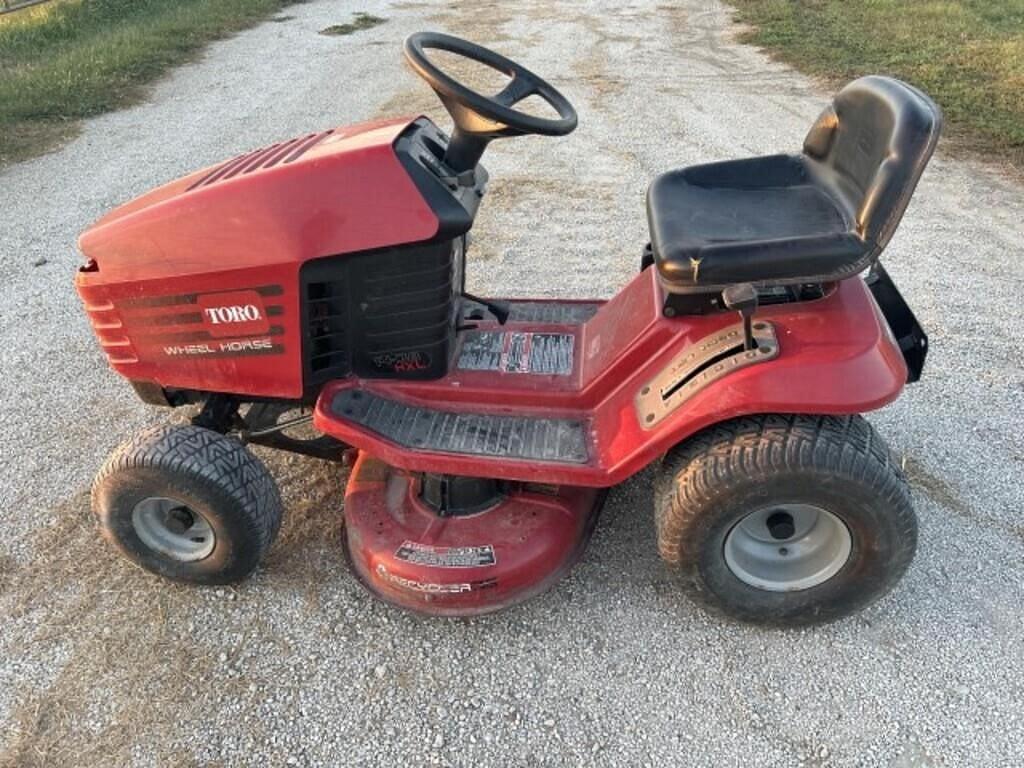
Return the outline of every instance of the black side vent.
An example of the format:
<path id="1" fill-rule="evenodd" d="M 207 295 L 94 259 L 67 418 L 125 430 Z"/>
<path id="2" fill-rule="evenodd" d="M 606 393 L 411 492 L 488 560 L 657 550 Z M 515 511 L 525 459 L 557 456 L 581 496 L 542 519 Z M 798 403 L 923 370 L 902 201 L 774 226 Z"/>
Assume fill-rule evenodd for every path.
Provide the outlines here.
<path id="1" fill-rule="evenodd" d="M 308 349 L 306 358 L 312 379 L 317 383 L 348 374 L 350 363 L 347 345 L 348 302 L 344 278 L 308 283 L 306 287 L 306 312 L 308 332 Z"/>
<path id="2" fill-rule="evenodd" d="M 305 329 L 304 366 L 306 388 L 314 388 L 330 380 L 352 374 L 369 378 L 439 378 L 446 374 L 454 346 L 456 318 L 464 254 L 459 240 L 410 246 L 321 259 L 306 263 L 302 268 Z"/>
<path id="3" fill-rule="evenodd" d="M 395 363 L 403 360 L 408 364 L 423 364 L 428 367 L 446 352 L 435 348 L 444 343 L 451 329 L 454 315 L 453 263 L 450 249 L 423 248 L 407 252 L 401 250 L 379 255 L 353 278 L 358 283 L 360 302 L 360 354 L 365 356 L 372 369 L 364 371 L 363 375 L 372 375 L 393 370 Z"/>

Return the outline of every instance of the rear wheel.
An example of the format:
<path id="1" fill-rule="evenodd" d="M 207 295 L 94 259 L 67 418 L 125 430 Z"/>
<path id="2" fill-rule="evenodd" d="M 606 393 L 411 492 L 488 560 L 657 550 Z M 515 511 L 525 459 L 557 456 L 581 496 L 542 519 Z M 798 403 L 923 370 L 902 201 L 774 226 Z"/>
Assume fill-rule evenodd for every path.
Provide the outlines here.
<path id="1" fill-rule="evenodd" d="M 881 438 L 862 417 L 761 416 L 734 420 L 710 428 L 674 449 L 666 458 L 656 486 L 656 521 L 660 554 L 696 598 L 741 620 L 781 625 L 812 624 L 847 616 L 889 591 L 904 573 L 916 550 L 917 526 L 906 481 Z"/>
<path id="2" fill-rule="evenodd" d="M 237 440 L 200 427 L 164 425 L 140 432 L 115 450 L 99 473 L 93 485 L 93 508 L 104 536 L 127 557 L 148 570 L 173 580 L 201 584 L 223 584 L 240 580 L 253 572 L 275 537 L 281 522 L 282 504 L 276 484 L 264 465 Z"/>

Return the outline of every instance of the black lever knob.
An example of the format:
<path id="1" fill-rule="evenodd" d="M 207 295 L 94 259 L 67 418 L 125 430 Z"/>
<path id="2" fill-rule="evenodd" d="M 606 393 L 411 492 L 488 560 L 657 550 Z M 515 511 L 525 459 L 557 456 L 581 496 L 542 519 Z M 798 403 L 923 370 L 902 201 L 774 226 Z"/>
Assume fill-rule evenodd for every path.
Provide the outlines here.
<path id="1" fill-rule="evenodd" d="M 509 302 L 483 299 L 463 291 L 462 296 L 476 303 L 484 306 L 496 319 L 500 325 L 504 325 L 507 321 L 511 313 L 511 308 Z"/>
<path id="2" fill-rule="evenodd" d="M 752 318 L 758 306 L 758 293 L 752 284 L 736 284 L 726 287 L 722 292 L 722 299 L 726 307 L 740 313 L 743 320 L 744 330 L 744 350 L 754 350 L 754 342 L 752 330 Z"/>

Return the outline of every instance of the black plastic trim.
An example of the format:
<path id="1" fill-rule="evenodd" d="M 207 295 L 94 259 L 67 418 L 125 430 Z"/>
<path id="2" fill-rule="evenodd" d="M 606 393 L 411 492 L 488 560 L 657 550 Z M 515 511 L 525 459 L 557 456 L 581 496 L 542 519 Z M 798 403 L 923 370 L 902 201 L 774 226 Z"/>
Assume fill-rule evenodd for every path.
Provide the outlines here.
<path id="1" fill-rule="evenodd" d="M 507 485 L 504 481 L 488 478 L 433 474 L 422 474 L 419 494 L 422 501 L 441 517 L 451 517 L 475 514 L 490 508 L 501 502 L 507 495 Z"/>
<path id="2" fill-rule="evenodd" d="M 131 385 L 142 402 L 152 405 L 167 407 L 171 407 L 172 403 L 163 387 L 155 382 L 143 380 L 130 380 Z"/>
<path id="3" fill-rule="evenodd" d="M 419 118 L 400 134 L 393 146 L 399 160 L 438 220 L 438 229 L 434 236 L 425 242 L 442 242 L 465 234 L 471 228 L 489 177 L 483 165 L 477 165 L 473 174 L 473 183 L 468 185 L 443 163 L 442 158 L 450 140 L 428 118 Z"/>
<path id="4" fill-rule="evenodd" d="M 922 374 L 928 350 L 928 338 L 890 276 L 881 264 L 876 263 L 866 277 L 865 281 L 888 324 L 907 365 L 908 372 L 907 383 L 917 382 Z"/>
<path id="5" fill-rule="evenodd" d="M 323 383 L 353 374 L 365 378 L 435 379 L 446 375 L 454 351 L 465 251 L 462 239 L 444 241 L 432 241 L 310 260 L 301 266 L 300 275 L 303 381 L 306 398 L 315 397 Z"/>
<path id="6" fill-rule="evenodd" d="M 706 292 L 678 293 L 666 293 L 662 313 L 667 317 L 713 314 L 728 311 L 720 290 L 710 290 Z M 780 285 L 756 286 L 759 306 L 810 301 L 822 298 L 824 294 L 824 286 L 820 283 L 807 283 L 796 285 Z"/>

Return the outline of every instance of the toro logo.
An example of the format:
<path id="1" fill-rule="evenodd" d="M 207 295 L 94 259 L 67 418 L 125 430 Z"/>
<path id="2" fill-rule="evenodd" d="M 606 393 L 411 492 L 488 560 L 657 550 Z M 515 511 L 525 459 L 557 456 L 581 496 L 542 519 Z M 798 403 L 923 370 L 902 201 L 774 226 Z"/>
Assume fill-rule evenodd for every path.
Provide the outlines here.
<path id="1" fill-rule="evenodd" d="M 202 312 L 204 325 L 213 337 L 243 336 L 268 333 L 269 325 L 262 299 L 256 291 L 232 292 L 202 295 L 198 297 L 197 302 Z"/>
<path id="2" fill-rule="evenodd" d="M 248 304 L 244 306 L 228 306 L 207 308 L 204 310 L 210 322 L 214 324 L 250 322 L 260 320 L 262 317 L 258 308 L 252 304 Z"/>

